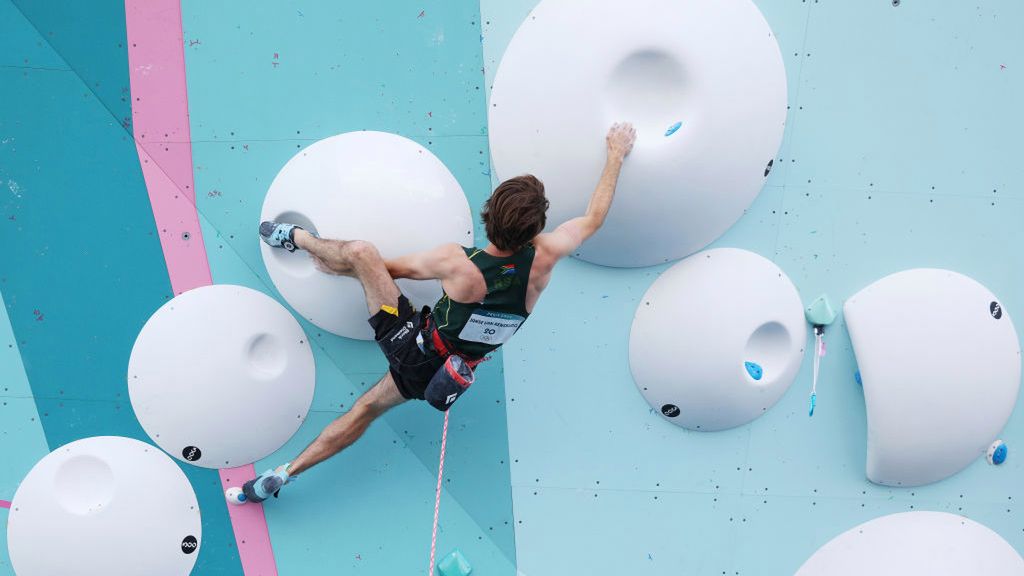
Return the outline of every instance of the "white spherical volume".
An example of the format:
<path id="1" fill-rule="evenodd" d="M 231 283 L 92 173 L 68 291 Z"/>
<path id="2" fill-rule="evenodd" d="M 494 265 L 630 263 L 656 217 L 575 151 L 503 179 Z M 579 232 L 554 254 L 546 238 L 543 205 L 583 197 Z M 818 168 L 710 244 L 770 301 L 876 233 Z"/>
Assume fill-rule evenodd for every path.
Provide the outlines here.
<path id="1" fill-rule="evenodd" d="M 9 552 L 14 571 L 20 576 L 46 576 L 80 574 L 102 574 L 106 576 L 187 576 L 195 564 L 202 538 L 200 512 L 194 491 L 180 468 L 157 448 L 136 440 L 118 437 L 94 437 L 73 442 L 55 450 L 37 463 L 23 480 L 14 496 L 7 526 Z"/>
<path id="2" fill-rule="evenodd" d="M 605 159 L 604 135 L 612 123 L 625 120 L 637 126 L 638 139 L 622 171 L 616 198 L 604 227 L 579 250 L 579 258 L 604 265 L 626 267 L 654 265 L 695 253 L 726 231 L 743 213 L 761 189 L 780 144 L 786 116 L 786 76 L 779 48 L 768 24 L 751 0 L 543 0 L 519 28 L 503 57 L 493 85 L 489 110 L 490 143 L 496 173 L 501 179 L 532 172 L 545 182 L 551 205 L 548 222 L 553 226 L 584 213 Z"/>
<path id="3" fill-rule="evenodd" d="M 410 139 L 382 132 L 351 132 L 324 139 L 301 151 L 282 168 L 269 189 L 262 210 L 262 219 L 297 224 L 325 238 L 373 242 L 385 258 L 427 250 L 444 243 L 473 244 L 472 219 L 467 200 L 455 178 L 435 155 Z M 300 314 L 324 330 L 349 338 L 372 339 L 363 289 L 355 279 L 326 274 L 316 269 L 308 253 L 300 251 L 294 253 L 261 245 L 264 262 L 277 289 Z M 399 287 L 415 306 L 433 305 L 442 293 L 437 281 L 398 280 Z"/>
<path id="4" fill-rule="evenodd" d="M 239 466 L 256 461 L 281 447 L 303 423 L 312 401 L 315 384 L 315 367 L 310 345 L 300 325 L 284 307 L 265 294 L 242 286 L 216 285 L 194 289 L 177 296 L 155 312 L 138 335 L 129 360 L 128 381 L 131 403 L 140 422 L 153 441 L 174 457 L 202 467 L 219 468 Z"/>
<path id="5" fill-rule="evenodd" d="M 940 512 L 919 511 L 899 513 L 880 517 L 855 527 L 837 536 L 823 546 L 796 571 L 796 576 L 1016 576 L 1024 573 L 1024 560 L 1005 539 L 987 527 L 963 516 Z"/>
<path id="6" fill-rule="evenodd" d="M 742 425 L 760 416 L 784 394 L 796 376 L 803 356 L 806 329 L 800 297 L 789 278 L 771 261 L 746 250 L 723 248 L 702 252 L 686 258 L 664 272 L 646 292 L 637 310 L 630 333 L 629 350 L 630 368 L 636 384 L 645 399 L 671 423 L 695 430 L 714 431 Z"/>

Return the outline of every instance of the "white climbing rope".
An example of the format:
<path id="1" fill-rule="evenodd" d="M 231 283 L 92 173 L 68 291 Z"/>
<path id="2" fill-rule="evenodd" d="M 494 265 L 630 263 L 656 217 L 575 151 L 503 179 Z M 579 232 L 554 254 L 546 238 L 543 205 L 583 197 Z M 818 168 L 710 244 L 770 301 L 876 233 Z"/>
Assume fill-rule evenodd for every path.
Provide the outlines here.
<path id="1" fill-rule="evenodd" d="M 815 326 L 815 348 L 813 356 L 813 369 L 812 392 L 810 398 L 810 403 L 809 416 L 813 416 L 816 404 L 816 389 L 818 381 L 820 361 L 821 357 L 825 355 L 825 344 L 823 338 L 824 328 Z"/>
<path id="2" fill-rule="evenodd" d="M 430 555 L 430 563 L 428 569 L 427 576 L 432 576 L 434 572 L 439 509 L 442 486 L 442 480 L 446 449 L 446 443 L 450 411 L 445 411 L 445 415 L 442 435 L 440 457 L 438 476 L 435 499 L 435 503 Z"/>

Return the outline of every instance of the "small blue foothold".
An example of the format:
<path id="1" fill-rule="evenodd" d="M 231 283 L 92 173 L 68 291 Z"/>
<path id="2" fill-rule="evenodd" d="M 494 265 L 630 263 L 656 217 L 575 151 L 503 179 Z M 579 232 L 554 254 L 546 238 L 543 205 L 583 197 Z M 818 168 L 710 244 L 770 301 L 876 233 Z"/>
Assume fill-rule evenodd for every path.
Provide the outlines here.
<path id="1" fill-rule="evenodd" d="M 667 129 L 665 133 L 666 137 L 670 136 L 680 129 L 682 125 L 681 121 L 674 124 Z"/>
<path id="2" fill-rule="evenodd" d="M 859 385 L 863 386 L 863 384 L 861 374 L 859 370 L 855 372 L 854 376 L 857 383 Z"/>
<path id="3" fill-rule="evenodd" d="M 812 393 L 810 398 L 810 402 L 809 417 L 813 416 L 814 411 L 816 406 L 816 393 Z"/>
<path id="4" fill-rule="evenodd" d="M 759 381 L 763 375 L 763 370 L 761 366 L 755 363 L 751 362 L 745 362 L 744 364 L 745 368 L 748 373 L 755 381 Z"/>
<path id="5" fill-rule="evenodd" d="M 997 440 L 989 447 L 987 457 L 990 464 L 999 465 L 1005 462 L 1008 455 L 1008 446 L 1001 440 Z"/>

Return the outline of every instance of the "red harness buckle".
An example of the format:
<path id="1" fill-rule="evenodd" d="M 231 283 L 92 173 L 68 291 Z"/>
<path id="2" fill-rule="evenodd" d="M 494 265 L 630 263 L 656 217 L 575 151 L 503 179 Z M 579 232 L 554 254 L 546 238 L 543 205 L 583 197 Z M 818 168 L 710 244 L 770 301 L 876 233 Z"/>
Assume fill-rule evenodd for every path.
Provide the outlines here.
<path id="1" fill-rule="evenodd" d="M 454 351 L 446 343 L 443 338 L 439 333 L 431 318 L 429 318 L 426 327 L 430 332 L 431 342 L 436 352 L 440 355 L 446 358 L 454 354 L 460 356 L 463 360 L 470 368 L 474 368 L 489 358 L 487 357 L 476 359 L 469 358 L 464 355 Z"/>

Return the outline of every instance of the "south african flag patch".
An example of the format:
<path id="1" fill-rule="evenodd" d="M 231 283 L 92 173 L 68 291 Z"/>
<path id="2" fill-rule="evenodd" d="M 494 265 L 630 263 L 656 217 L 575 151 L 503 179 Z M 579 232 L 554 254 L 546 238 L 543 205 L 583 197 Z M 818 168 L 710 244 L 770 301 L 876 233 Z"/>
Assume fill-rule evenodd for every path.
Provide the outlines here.
<path id="1" fill-rule="evenodd" d="M 501 266 L 501 271 L 500 275 L 504 276 L 509 275 L 513 275 L 517 272 L 514 264 L 507 264 Z"/>

